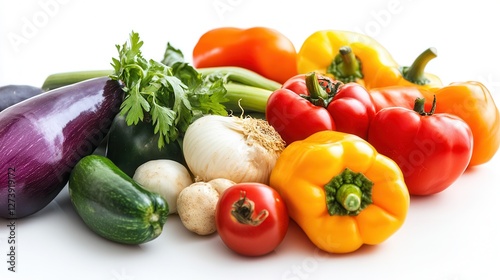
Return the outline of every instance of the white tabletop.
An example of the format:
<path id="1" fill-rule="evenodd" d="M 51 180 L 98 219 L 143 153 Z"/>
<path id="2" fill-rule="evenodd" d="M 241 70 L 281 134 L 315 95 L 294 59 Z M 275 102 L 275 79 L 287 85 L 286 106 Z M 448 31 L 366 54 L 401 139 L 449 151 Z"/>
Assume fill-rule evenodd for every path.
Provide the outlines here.
<path id="1" fill-rule="evenodd" d="M 437 48 L 439 57 L 429 63 L 427 71 L 439 75 L 445 84 L 457 81 L 477 80 L 483 82 L 500 104 L 500 44 L 497 38 L 500 21 L 496 2 L 484 0 L 468 1 L 392 0 L 362 1 L 244 1 L 240 0 L 178 1 L 112 1 L 36 0 L 14 1 L 0 0 L 0 86 L 8 84 L 28 84 L 40 86 L 48 75 L 59 72 L 110 68 L 111 57 L 116 57 L 115 45 L 124 43 L 132 30 L 139 33 L 144 42 L 143 53 L 146 58 L 161 59 L 167 42 L 182 50 L 187 60 L 191 60 L 191 52 L 199 37 L 209 29 L 222 26 L 248 27 L 263 26 L 275 28 L 290 38 L 298 49 L 307 36 L 320 29 L 340 29 L 362 32 L 380 41 L 401 64 L 408 64 L 423 50 L 432 46 Z M 363 247 L 354 253 L 341 255 L 327 255 L 316 248 L 293 222 L 284 241 L 274 253 L 260 258 L 245 258 L 230 252 L 223 244 L 217 234 L 206 237 L 197 236 L 185 230 L 177 216 L 170 216 L 160 237 L 141 246 L 128 246 L 112 243 L 94 234 L 80 221 L 69 200 L 67 188 L 63 189 L 57 198 L 38 214 L 16 221 L 17 260 L 15 273 L 8 271 L 9 221 L 0 218 L 0 279 L 90 279 L 94 280 L 171 279 L 330 279 L 381 279 L 440 280 L 496 279 L 500 254 L 500 218 L 496 200 L 500 195 L 499 181 L 500 154 L 489 162 L 469 170 L 444 192 L 428 197 L 412 197 L 409 214 L 402 228 L 381 245 Z"/>

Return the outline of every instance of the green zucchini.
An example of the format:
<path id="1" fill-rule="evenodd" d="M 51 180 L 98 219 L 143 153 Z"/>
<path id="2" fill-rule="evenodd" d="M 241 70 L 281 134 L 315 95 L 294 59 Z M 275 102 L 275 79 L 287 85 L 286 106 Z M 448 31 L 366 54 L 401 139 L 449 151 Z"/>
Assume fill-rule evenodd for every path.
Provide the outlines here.
<path id="1" fill-rule="evenodd" d="M 103 156 L 94 154 L 82 158 L 76 165 L 71 173 L 68 186 L 70 198 L 75 210 L 89 228 L 100 236 L 119 243 L 130 244 L 141 244 L 153 240 L 161 234 L 168 215 L 168 203 L 158 194 L 146 190 L 122 171 L 109 159 Z"/>

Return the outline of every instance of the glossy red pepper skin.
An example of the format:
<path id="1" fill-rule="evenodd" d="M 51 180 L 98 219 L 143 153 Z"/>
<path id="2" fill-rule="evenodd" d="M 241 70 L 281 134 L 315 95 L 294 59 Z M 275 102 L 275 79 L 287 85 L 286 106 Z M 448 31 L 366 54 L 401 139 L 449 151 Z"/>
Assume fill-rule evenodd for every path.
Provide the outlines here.
<path id="1" fill-rule="evenodd" d="M 295 141 L 304 139 L 316 132 L 327 130 L 335 130 L 335 124 L 332 117 L 325 108 L 315 105 L 295 92 L 286 88 L 282 88 L 273 92 L 269 97 L 266 108 L 266 119 L 271 126 L 279 133 L 287 145 Z"/>
<path id="2" fill-rule="evenodd" d="M 337 131 L 353 134 L 367 140 L 368 136 L 368 132 L 370 124 L 376 113 L 376 110 L 372 98 L 365 88 L 358 83 L 350 82 L 339 87 L 338 91 L 328 106 L 327 109 L 335 122 Z"/>
<path id="3" fill-rule="evenodd" d="M 293 76 L 288 79 L 282 84 L 282 88 L 284 89 L 288 89 L 299 95 L 309 95 L 309 91 L 308 91 L 305 78 L 307 76 L 304 74 L 299 74 Z"/>
<path id="4" fill-rule="evenodd" d="M 453 115 L 443 113 L 427 115 L 422 115 L 411 109 L 399 107 L 381 109 L 374 117 L 369 130 L 368 141 L 381 153 L 394 160 L 401 167 L 410 195 L 431 195 L 443 191 L 455 182 L 466 169 L 470 161 L 472 154 L 473 137 L 469 126 L 461 119 Z"/>
<path id="5" fill-rule="evenodd" d="M 318 75 L 318 83 L 332 98 L 328 102 L 326 108 L 334 120 L 335 126 L 335 130 L 356 135 L 366 140 L 370 123 L 376 112 L 376 109 L 370 94 L 362 85 L 352 82 L 344 84 L 329 77 Z M 300 74 L 291 78 L 284 83 L 282 87 L 291 90 L 300 95 L 309 95 L 309 91 L 306 84 L 306 74 Z M 335 87 L 336 82 L 339 86 Z"/>

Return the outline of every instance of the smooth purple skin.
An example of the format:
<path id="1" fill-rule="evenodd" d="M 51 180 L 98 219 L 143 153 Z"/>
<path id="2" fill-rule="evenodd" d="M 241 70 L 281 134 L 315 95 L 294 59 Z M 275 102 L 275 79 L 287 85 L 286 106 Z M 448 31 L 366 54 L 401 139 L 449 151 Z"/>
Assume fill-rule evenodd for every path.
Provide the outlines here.
<path id="1" fill-rule="evenodd" d="M 119 111 L 123 95 L 119 82 L 111 80 L 107 77 L 102 77 L 82 82 L 50 91 L 10 107 L 0 113 L 0 216 L 6 218 L 22 218 L 38 212 L 50 203 L 66 185 L 71 171 L 78 161 L 83 157 L 92 153 L 108 132 L 113 119 Z"/>
<path id="2" fill-rule="evenodd" d="M 44 91 L 40 88 L 28 85 L 7 85 L 0 87 L 0 112 L 11 106 L 16 104 L 27 99 L 40 94 Z"/>

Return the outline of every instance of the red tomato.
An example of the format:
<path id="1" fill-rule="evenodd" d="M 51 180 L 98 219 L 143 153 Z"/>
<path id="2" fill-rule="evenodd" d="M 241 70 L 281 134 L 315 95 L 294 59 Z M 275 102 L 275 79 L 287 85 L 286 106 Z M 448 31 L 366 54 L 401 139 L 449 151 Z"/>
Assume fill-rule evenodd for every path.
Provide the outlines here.
<path id="1" fill-rule="evenodd" d="M 234 251 L 242 255 L 251 256 L 259 256 L 267 254 L 273 251 L 283 240 L 288 229 L 289 222 L 289 218 L 286 206 L 280 195 L 272 188 L 264 184 L 258 183 L 239 183 L 227 189 L 220 197 L 216 209 L 216 224 L 218 233 L 225 245 Z"/>

